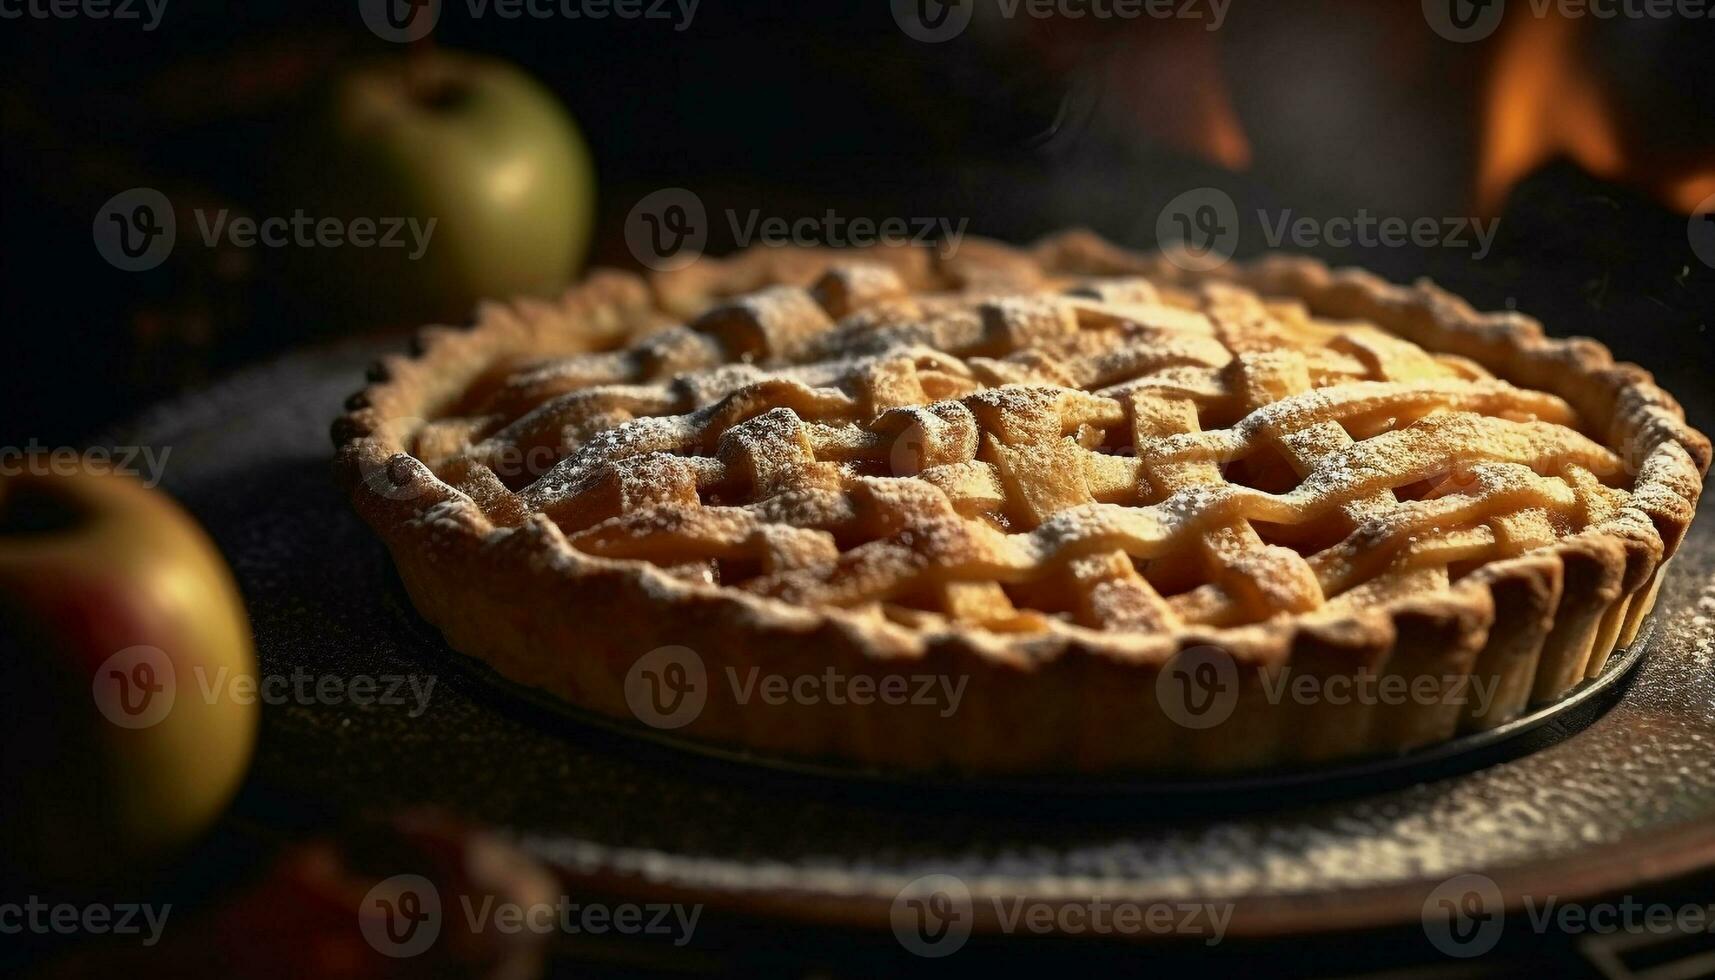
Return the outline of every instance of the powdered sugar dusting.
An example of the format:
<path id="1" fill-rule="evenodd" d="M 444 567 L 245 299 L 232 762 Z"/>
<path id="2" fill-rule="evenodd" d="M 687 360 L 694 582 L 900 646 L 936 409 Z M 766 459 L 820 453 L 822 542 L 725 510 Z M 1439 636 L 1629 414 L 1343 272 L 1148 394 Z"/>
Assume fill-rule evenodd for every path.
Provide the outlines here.
<path id="1" fill-rule="evenodd" d="M 958 616 L 969 625 L 1016 620 L 1020 595 L 945 591 L 957 583 L 1060 581 L 1063 567 L 1087 555 L 1117 555 L 1064 580 L 1103 601 L 1068 599 L 1065 584 L 1037 587 L 1050 630 L 1070 606 L 1086 628 L 1135 624 L 1115 595 L 1150 606 L 1154 623 L 1252 622 L 1313 605 L 1365 582 L 1366 597 L 1420 582 L 1419 565 L 1500 555 L 1502 540 L 1486 523 L 1527 508 L 1563 529 L 1623 507 L 1623 494 L 1577 472 L 1613 472 L 1615 455 L 1576 432 L 1577 417 L 1562 399 L 1485 377 L 1377 330 L 1329 325 L 1227 285 L 1167 303 L 1146 279 L 1080 280 L 1065 294 L 1038 290 L 912 296 L 888 269 L 835 270 L 807 289 L 777 286 L 727 302 L 686 327 L 663 330 L 630 349 L 523 368 L 488 408 L 522 419 L 490 426 L 475 460 L 503 459 L 510 447 L 545 446 L 563 455 L 517 495 L 529 510 L 550 516 L 575 550 L 693 570 L 696 581 L 804 603 L 850 607 L 901 602 Z M 1152 580 L 1152 562 L 1183 563 L 1194 553 L 1218 563 L 1206 587 L 1162 598 Z M 1294 550 L 1291 529 L 1342 514 L 1352 531 L 1311 551 Z M 1509 524 L 1511 548 L 1547 521 Z M 1379 550 L 1403 557 L 1379 569 L 1358 559 Z M 1395 499 L 1407 484 L 1420 499 Z"/>

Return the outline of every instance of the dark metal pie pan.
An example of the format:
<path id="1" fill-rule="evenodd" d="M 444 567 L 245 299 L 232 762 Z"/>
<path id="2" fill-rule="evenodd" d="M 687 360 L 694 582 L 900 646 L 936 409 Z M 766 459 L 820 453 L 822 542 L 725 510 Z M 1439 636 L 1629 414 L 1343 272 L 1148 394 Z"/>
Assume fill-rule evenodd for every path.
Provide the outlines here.
<path id="1" fill-rule="evenodd" d="M 714 910 L 887 930 L 889 906 L 903 884 L 931 872 L 958 875 L 974 896 L 1232 903 L 1231 936 L 1261 936 L 1416 922 L 1432 887 L 1463 871 L 1489 875 L 1512 906 L 1529 894 L 1569 899 L 1715 868 L 1715 515 L 1708 504 L 1667 574 L 1651 623 L 1627 652 L 1573 697 L 1498 729 L 1407 755 L 1321 770 L 1215 780 L 908 781 L 822 766 L 768 762 L 655 739 L 505 690 L 469 661 L 452 655 L 409 614 L 386 552 L 331 483 L 326 428 L 377 349 L 355 344 L 304 352 L 157 409 L 115 440 L 172 447 L 165 483 L 203 521 L 232 562 L 250 606 L 264 672 L 317 678 L 413 674 L 436 682 L 426 706 L 292 698 L 268 708 L 242 817 L 267 824 L 428 802 L 505 831 L 573 881 L 608 891 L 702 901 Z"/>
<path id="2" fill-rule="evenodd" d="M 415 635 L 424 651 L 434 651 L 481 682 L 528 707 L 547 725 L 568 726 L 568 737 L 578 736 L 578 726 L 731 765 L 755 767 L 791 777 L 851 781 L 915 793 L 1038 796 L 1067 794 L 1173 796 L 1261 793 L 1290 789 L 1327 793 L 1361 790 L 1363 781 L 1396 777 L 1421 778 L 1424 773 L 1458 766 L 1470 758 L 1476 766 L 1524 735 L 1539 733 L 1539 740 L 1558 740 L 1587 724 L 1613 703 L 1621 686 L 1649 648 L 1650 623 L 1630 648 L 1614 651 L 1598 676 L 1588 679 L 1556 701 L 1539 705 L 1499 726 L 1407 752 L 1361 758 L 1318 766 L 1268 769 L 1219 775 L 1178 777 L 1155 774 L 1125 774 L 1079 777 L 1032 776 L 986 776 L 958 773 L 907 773 L 859 766 L 836 760 L 802 759 L 765 754 L 693 738 L 580 708 L 537 689 L 509 680 L 491 668 L 446 646 L 440 635 L 413 610 L 401 583 L 393 580 L 387 598 L 402 632 Z M 1552 732 L 1537 732 L 1553 723 Z"/>

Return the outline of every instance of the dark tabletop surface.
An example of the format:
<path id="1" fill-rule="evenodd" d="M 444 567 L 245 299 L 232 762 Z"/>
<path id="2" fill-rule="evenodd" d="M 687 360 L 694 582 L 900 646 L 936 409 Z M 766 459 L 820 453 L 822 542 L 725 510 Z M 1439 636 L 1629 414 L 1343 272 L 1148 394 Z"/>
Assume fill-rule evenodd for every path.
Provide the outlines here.
<path id="1" fill-rule="evenodd" d="M 1327 928 L 1407 926 L 1404 942 L 1417 953 L 1427 949 L 1416 916 L 1430 887 L 1458 873 L 1478 870 L 1501 882 L 1510 902 L 1549 889 L 1566 896 L 1632 891 L 1706 868 L 1715 813 L 1715 771 L 1706 765 L 1715 719 L 1715 521 L 1705 514 L 1676 560 L 1646 633 L 1647 659 L 1618 698 L 1521 741 L 1447 765 L 1342 788 L 1331 799 L 1293 793 L 1193 801 L 1130 795 L 1076 796 L 935 792 L 785 775 L 681 753 L 591 728 L 523 704 L 439 643 L 413 615 L 381 546 L 331 483 L 326 426 L 380 345 L 368 341 L 319 348 L 275 362 L 148 413 L 121 440 L 174 448 L 164 484 L 204 522 L 233 564 L 251 609 L 264 674 L 307 679 L 266 713 L 255 769 L 238 808 L 238 819 L 265 833 L 300 834 L 364 813 L 427 802 L 514 836 L 532 853 L 587 884 L 640 894 L 694 894 L 742 922 L 793 920 L 886 932 L 886 900 L 919 874 L 955 874 L 978 895 L 1236 902 L 1235 934 L 1305 933 Z M 361 675 L 398 688 L 392 704 L 310 694 L 324 677 L 339 688 Z"/>

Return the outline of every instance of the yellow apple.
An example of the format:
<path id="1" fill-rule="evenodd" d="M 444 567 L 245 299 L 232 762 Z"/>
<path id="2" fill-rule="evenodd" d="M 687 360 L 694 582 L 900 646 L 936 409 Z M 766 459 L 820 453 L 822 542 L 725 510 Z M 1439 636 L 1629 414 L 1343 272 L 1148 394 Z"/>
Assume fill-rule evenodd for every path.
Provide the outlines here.
<path id="1" fill-rule="evenodd" d="M 429 49 L 364 62 L 333 77 L 293 152 L 296 190 L 288 203 L 315 217 L 334 216 L 329 239 L 292 250 L 299 261 L 309 260 L 305 287 L 335 296 L 329 315 L 353 314 L 374 322 L 429 318 L 460 321 L 483 299 L 557 295 L 576 276 L 590 242 L 596 205 L 594 167 L 584 138 L 557 96 L 525 72 L 504 60 L 444 49 Z"/>
<path id="2" fill-rule="evenodd" d="M 69 467 L 24 466 L 0 477 L 0 776 L 6 789 L 0 796 L 0 860 L 29 878 L 68 881 L 120 875 L 162 860 L 195 839 L 220 815 L 242 780 L 254 745 L 258 712 L 253 699 L 232 696 L 232 679 L 257 674 L 252 636 L 239 592 L 227 565 L 200 527 L 169 498 L 131 478 Z"/>

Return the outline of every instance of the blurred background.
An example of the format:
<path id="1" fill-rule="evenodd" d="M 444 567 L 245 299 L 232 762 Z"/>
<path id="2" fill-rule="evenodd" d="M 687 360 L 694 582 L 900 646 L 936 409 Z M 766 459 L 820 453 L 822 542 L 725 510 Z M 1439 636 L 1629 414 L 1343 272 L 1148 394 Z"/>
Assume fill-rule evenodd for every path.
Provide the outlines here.
<path id="1" fill-rule="evenodd" d="M 962 234 L 1025 242 L 1068 226 L 1086 226 L 1137 249 L 1178 240 L 1217 261 L 1282 248 L 1372 269 L 1399 282 L 1427 275 L 1481 307 L 1522 309 L 1559 335 L 1586 334 L 1652 369 L 1704 431 L 1715 431 L 1715 17 L 1715 4 L 1531 0 L 832 0 L 793 4 L 708 0 L 308 0 L 290 3 L 116 0 L 0 0 L 0 320 L 11 370 L 0 388 L 0 448 L 78 446 L 104 438 L 153 405 L 291 351 L 395 348 L 415 325 L 464 320 L 478 298 L 527 291 L 551 296 L 594 264 L 641 271 L 761 242 L 768 227 L 787 227 L 794 244 L 840 244 L 890 221 L 953 249 Z M 280 824 L 309 836 L 324 823 L 253 787 L 185 870 L 187 936 L 144 971 L 193 976 L 229 959 L 297 976 L 306 935 L 331 935 L 318 973 L 368 975 L 378 962 L 349 933 L 349 911 L 370 885 L 364 858 L 399 847 L 463 894 L 516 894 L 527 875 L 464 882 L 476 848 L 470 828 L 391 813 L 375 836 L 282 845 Z M 1588 974 L 1587 955 L 1534 935 L 1479 971 L 1440 957 L 1433 972 L 1403 973 L 1400 949 L 1423 946 L 1415 928 L 1354 943 L 1333 939 L 1287 963 L 1268 945 L 1228 944 L 1225 963 L 1249 970 L 1384 976 L 1502 976 L 1549 962 L 1559 976 Z M 743 959 L 672 959 L 671 973 L 748 975 L 757 958 L 787 976 L 828 958 L 822 934 L 735 921 L 702 927 Z M 241 227 L 298 219 L 355 237 L 357 219 L 435 221 L 416 255 L 409 225 L 399 249 L 251 241 Z M 850 976 L 899 965 L 891 937 L 843 938 Z M 0 971 L 74 941 L 26 937 L 0 949 Z M 63 977 L 137 971 L 74 948 Z M 1017 968 L 1025 954 L 1007 947 L 965 957 L 970 971 Z M 1138 966 L 1130 948 L 1084 951 L 1105 969 Z M 284 590 L 267 569 L 240 568 L 251 591 Z M 339 641 L 294 644 L 293 655 L 340 657 Z M 1207 967 L 1196 951 L 1154 957 L 1151 965 Z M 1064 966 L 1058 948 L 1028 953 L 1035 967 Z M 379 551 L 366 532 L 340 561 Z M 343 564 L 300 574 L 331 580 L 354 572 Z M 613 817 L 648 794 L 628 784 Z M 225 527 L 251 532 L 241 499 Z M 331 495 L 318 459 L 309 484 Z M 629 948 L 596 960 L 631 965 Z M 1683 898 L 1707 902 L 1706 880 Z M 329 759 L 291 760 L 311 772 Z"/>
<path id="2" fill-rule="evenodd" d="M 372 165 L 321 150 L 342 72 L 371 58 L 402 60 L 425 47 L 480 53 L 520 67 L 550 88 L 583 135 L 594 163 L 589 262 L 637 268 L 624 228 L 637 202 L 665 187 L 692 191 L 708 214 L 707 252 L 727 252 L 748 216 L 943 219 L 972 233 L 1024 241 L 1067 225 L 1088 225 L 1130 246 L 1153 246 L 1166 208 L 1185 193 L 1213 187 L 1234 201 L 1239 257 L 1268 248 L 1283 218 L 1324 223 L 1280 245 L 1370 267 L 1398 280 L 1429 274 L 1485 307 L 1518 306 L 1560 333 L 1590 333 L 1657 369 L 1675 391 L 1705 386 L 1715 292 L 1715 237 L 1699 256 L 1690 218 L 1715 192 L 1715 20 L 1674 15 L 1598 17 L 1575 5 L 1345 0 L 1152 4 L 1168 16 L 1068 17 L 1044 7 L 997 2 L 640 3 L 637 17 L 568 16 L 544 0 L 532 8 L 458 0 L 436 4 L 430 41 L 402 45 L 369 28 L 359 1 L 239 4 L 172 0 L 156 15 L 134 0 L 135 19 L 10 15 L 4 24 L 2 304 L 16 370 L 3 391 L 6 440 L 62 444 L 88 438 L 154 400 L 284 349 L 404 326 L 425 312 L 391 298 L 434 276 L 425 262 L 358 291 L 335 288 L 328 267 L 360 263 L 356 251 L 205 244 L 195 216 L 332 215 Z M 106 201 L 138 186 L 162 191 L 178 214 L 178 246 L 155 268 L 130 273 L 103 259 L 91 234 Z M 1329 219 L 1364 219 L 1428 220 L 1443 230 L 1433 243 L 1346 242 Z M 425 151 L 379 178 L 403 183 L 458 175 L 459 162 Z M 459 216 L 444 213 L 433 244 L 459 245 Z M 475 237 L 473 246 L 496 254 L 532 245 Z M 458 320 L 466 311 L 450 303 L 429 315 Z M 1489 243 L 1456 226 L 1493 230 Z"/>

